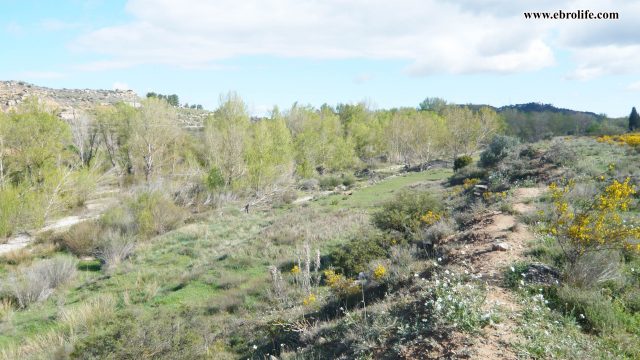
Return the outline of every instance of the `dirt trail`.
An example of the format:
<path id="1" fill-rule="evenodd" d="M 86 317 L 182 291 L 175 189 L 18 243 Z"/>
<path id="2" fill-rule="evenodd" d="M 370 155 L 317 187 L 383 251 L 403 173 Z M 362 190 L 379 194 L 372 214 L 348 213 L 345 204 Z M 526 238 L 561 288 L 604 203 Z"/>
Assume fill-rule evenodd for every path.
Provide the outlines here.
<path id="1" fill-rule="evenodd" d="M 497 212 L 484 214 L 461 238 L 463 245 L 452 251 L 451 255 L 459 266 L 485 281 L 487 286 L 487 296 L 483 310 L 489 311 L 493 309 L 498 310 L 501 319 L 500 323 L 488 325 L 480 336 L 469 341 L 473 345 L 469 346 L 474 359 L 516 359 L 517 355 L 512 350 L 514 343 L 523 341 L 517 333 L 518 321 L 522 308 L 512 292 L 503 288 L 503 273 L 507 267 L 517 261 L 524 259 L 527 241 L 533 238 L 526 225 L 519 223 L 514 215 Z M 527 203 L 540 195 L 544 190 L 540 188 L 519 188 L 513 192 L 513 208 L 519 213 L 534 211 L 536 207 Z"/>
<path id="2" fill-rule="evenodd" d="M 115 189 L 107 189 L 96 192 L 93 198 L 86 202 L 84 208 L 80 209 L 78 214 L 57 219 L 49 222 L 42 228 L 33 231 L 20 233 L 15 235 L 8 239 L 6 243 L 0 245 L 0 256 L 7 253 L 27 247 L 34 239 L 36 235 L 49 231 L 61 231 L 81 222 L 96 218 L 102 214 L 108 208 L 117 203 L 117 194 L 119 191 Z"/>

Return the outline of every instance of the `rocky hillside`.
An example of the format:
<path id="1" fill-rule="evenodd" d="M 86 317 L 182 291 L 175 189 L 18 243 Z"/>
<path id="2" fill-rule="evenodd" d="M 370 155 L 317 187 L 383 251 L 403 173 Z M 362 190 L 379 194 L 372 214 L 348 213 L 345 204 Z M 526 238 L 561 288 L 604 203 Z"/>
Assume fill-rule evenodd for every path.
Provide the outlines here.
<path id="1" fill-rule="evenodd" d="M 51 89 L 20 81 L 0 81 L 0 109 L 4 112 L 11 110 L 30 97 L 37 97 L 53 108 L 57 108 L 62 119 L 68 120 L 73 118 L 74 114 L 87 111 L 98 105 L 111 105 L 122 102 L 135 106 L 142 100 L 133 90 L 74 89 Z M 180 121 L 185 127 L 198 128 L 202 126 L 204 120 L 209 113 L 205 110 L 187 109 L 178 108 L 178 116 Z"/>

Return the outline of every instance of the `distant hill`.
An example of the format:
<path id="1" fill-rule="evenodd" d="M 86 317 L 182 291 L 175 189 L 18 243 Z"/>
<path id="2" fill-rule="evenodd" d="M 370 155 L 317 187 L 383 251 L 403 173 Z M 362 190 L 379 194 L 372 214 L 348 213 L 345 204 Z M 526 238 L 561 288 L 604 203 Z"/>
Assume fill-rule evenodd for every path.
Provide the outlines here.
<path id="1" fill-rule="evenodd" d="M 70 120 L 79 113 L 87 112 L 99 105 L 112 105 L 123 102 L 136 107 L 142 99 L 132 90 L 77 89 L 55 89 L 39 86 L 21 81 L 0 81 L 0 111 L 5 112 L 15 108 L 29 97 L 36 97 L 51 107 L 57 109 L 61 119 Z M 201 127 L 209 112 L 205 110 L 177 108 L 179 121 L 186 127 Z"/>
<path id="2" fill-rule="evenodd" d="M 476 110 L 482 107 L 488 107 L 499 113 L 502 113 L 510 111 L 515 111 L 527 113 L 544 112 L 555 113 L 565 115 L 580 115 L 592 117 L 598 119 L 605 119 L 605 115 L 597 114 L 592 112 L 575 110 L 563 108 L 559 108 L 549 104 L 530 102 L 531 103 L 509 105 L 498 107 L 487 105 L 476 105 L 478 104 L 465 105 Z"/>

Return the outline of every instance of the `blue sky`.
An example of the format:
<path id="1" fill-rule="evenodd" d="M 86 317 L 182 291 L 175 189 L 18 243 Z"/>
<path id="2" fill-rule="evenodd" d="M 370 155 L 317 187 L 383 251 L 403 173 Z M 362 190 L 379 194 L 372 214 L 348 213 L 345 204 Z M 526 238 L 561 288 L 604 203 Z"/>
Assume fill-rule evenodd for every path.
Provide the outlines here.
<path id="1" fill-rule="evenodd" d="M 204 104 L 208 109 L 217 107 L 219 94 L 236 90 L 245 100 L 253 114 L 262 114 L 275 105 L 287 108 L 294 102 L 315 105 L 365 101 L 377 108 L 415 106 L 426 97 L 441 97 L 454 103 L 483 103 L 498 106 L 532 101 L 616 116 L 626 116 L 632 106 L 640 106 L 640 32 L 634 22 L 640 18 L 640 0 L 619 1 L 607 0 L 440 0 L 367 0 L 206 0 L 96 0 L 38 1 L 0 0 L 0 80 L 21 80 L 56 88 L 129 88 L 142 95 L 149 91 L 178 94 L 183 102 Z M 619 11 L 620 20 L 524 20 L 523 11 L 553 11 L 564 10 Z"/>

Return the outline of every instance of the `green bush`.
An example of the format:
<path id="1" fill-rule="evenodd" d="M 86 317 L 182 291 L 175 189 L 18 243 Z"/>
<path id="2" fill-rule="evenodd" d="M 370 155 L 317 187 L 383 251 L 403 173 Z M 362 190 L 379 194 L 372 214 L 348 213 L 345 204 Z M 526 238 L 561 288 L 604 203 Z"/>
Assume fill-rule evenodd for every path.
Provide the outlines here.
<path id="1" fill-rule="evenodd" d="M 176 205 L 159 192 L 144 192 L 136 197 L 130 204 L 137 226 L 138 234 L 145 236 L 149 236 L 158 235 L 174 229 L 184 220 L 185 216 L 184 210 Z"/>
<path id="2" fill-rule="evenodd" d="M 448 180 L 450 185 L 454 186 L 455 185 L 462 185 L 465 179 L 483 179 L 487 177 L 487 171 L 483 169 L 480 169 L 474 165 L 470 165 L 456 171 Z"/>
<path id="3" fill-rule="evenodd" d="M 471 164 L 473 161 L 472 157 L 467 155 L 462 155 L 464 156 L 457 157 L 454 161 L 454 168 L 453 166 L 454 171 L 457 171 Z"/>
<path id="4" fill-rule="evenodd" d="M 225 181 L 223 177 L 222 173 L 219 168 L 215 167 L 211 168 L 207 175 L 205 182 L 210 191 L 211 190 L 216 190 L 221 188 L 225 185 Z"/>
<path id="5" fill-rule="evenodd" d="M 611 301 L 597 289 L 580 289 L 567 286 L 560 287 L 557 292 L 558 300 L 558 305 L 564 307 L 565 312 L 572 314 L 581 322 L 585 325 L 588 330 L 600 333 L 619 328 L 621 325 Z"/>
<path id="6" fill-rule="evenodd" d="M 359 272 L 366 271 L 369 263 L 373 260 L 386 257 L 393 242 L 391 239 L 376 231 L 367 231 L 354 237 L 336 251 L 331 254 L 331 265 L 341 273 L 347 276 L 357 276 Z"/>
<path id="7" fill-rule="evenodd" d="M 382 209 L 373 214 L 373 222 L 375 226 L 382 230 L 391 230 L 400 232 L 408 236 L 415 233 L 419 230 L 421 224 L 420 217 L 426 214 L 428 211 L 439 212 L 442 204 L 427 191 L 415 191 L 403 190 L 397 194 L 394 198 L 383 205 Z"/>
<path id="8" fill-rule="evenodd" d="M 332 190 L 336 187 L 342 183 L 342 181 L 339 177 L 331 176 L 326 176 L 321 178 L 320 177 L 319 184 L 321 189 L 324 190 Z"/>
<path id="9" fill-rule="evenodd" d="M 482 152 L 480 158 L 480 162 L 481 166 L 486 167 L 494 166 L 508 155 L 512 151 L 518 146 L 519 142 L 517 138 L 502 135 L 498 135 L 493 138 L 487 149 Z"/>
<path id="10" fill-rule="evenodd" d="M 355 182 L 356 180 L 354 176 L 349 174 L 345 175 L 343 173 L 342 177 L 341 182 L 342 180 L 342 185 L 349 187 L 356 183 Z"/>

